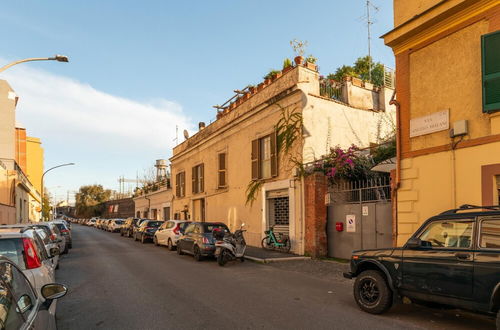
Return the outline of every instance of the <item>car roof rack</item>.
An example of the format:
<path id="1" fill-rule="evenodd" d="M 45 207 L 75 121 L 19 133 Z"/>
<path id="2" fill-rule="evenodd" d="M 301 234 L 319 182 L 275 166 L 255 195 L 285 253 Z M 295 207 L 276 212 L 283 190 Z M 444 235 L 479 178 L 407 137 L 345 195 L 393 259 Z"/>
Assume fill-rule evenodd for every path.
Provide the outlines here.
<path id="1" fill-rule="evenodd" d="M 464 204 L 459 207 L 460 208 L 455 209 L 451 209 L 440 213 L 440 215 L 453 214 L 455 214 L 460 211 L 473 210 L 484 209 L 494 211 L 500 211 L 500 205 L 484 206 L 480 206 L 468 204 Z"/>

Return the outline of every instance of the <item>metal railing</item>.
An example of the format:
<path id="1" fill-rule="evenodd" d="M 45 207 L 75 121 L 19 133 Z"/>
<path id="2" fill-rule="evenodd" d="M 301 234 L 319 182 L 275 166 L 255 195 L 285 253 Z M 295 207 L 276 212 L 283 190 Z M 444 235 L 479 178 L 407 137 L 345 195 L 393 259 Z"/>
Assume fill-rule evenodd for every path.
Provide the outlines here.
<path id="1" fill-rule="evenodd" d="M 357 181 L 347 181 L 336 184 L 329 189 L 330 197 L 333 202 L 342 203 L 376 202 L 377 201 L 387 202 L 391 200 L 391 195 L 390 176 L 381 176 L 379 177 Z"/>
<path id="2" fill-rule="evenodd" d="M 340 101 L 342 101 L 342 90 L 343 84 L 334 80 L 330 79 L 322 79 L 324 80 L 320 80 L 320 96 L 321 96 L 333 99 Z"/>

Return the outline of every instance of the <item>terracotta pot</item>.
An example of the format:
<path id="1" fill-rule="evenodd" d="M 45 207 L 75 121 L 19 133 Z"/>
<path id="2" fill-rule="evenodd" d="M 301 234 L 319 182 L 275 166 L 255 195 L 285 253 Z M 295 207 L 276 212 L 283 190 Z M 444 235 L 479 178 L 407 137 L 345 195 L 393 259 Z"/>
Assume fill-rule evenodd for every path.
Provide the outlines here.
<path id="1" fill-rule="evenodd" d="M 282 74 L 284 74 L 293 69 L 293 68 L 292 66 L 289 66 L 284 68 L 283 67 Z"/>
<path id="2" fill-rule="evenodd" d="M 306 67 L 312 70 L 316 71 L 317 69 L 317 65 L 313 63 L 309 62 L 306 61 Z"/>
<path id="3" fill-rule="evenodd" d="M 243 101 L 247 100 L 250 98 L 251 94 L 248 92 L 249 93 L 245 93 L 242 97 Z"/>
<path id="4" fill-rule="evenodd" d="M 280 78 L 283 74 L 284 73 L 281 72 L 277 73 L 274 77 L 273 75 L 273 80 Z"/>
<path id="5" fill-rule="evenodd" d="M 264 85 L 269 85 L 271 83 L 271 79 L 265 79 L 264 81 Z"/>
<path id="6" fill-rule="evenodd" d="M 257 92 L 261 91 L 264 87 L 264 83 L 260 83 L 257 87 Z"/>
<path id="7" fill-rule="evenodd" d="M 252 95 L 253 94 L 257 91 L 257 88 L 255 87 L 249 87 L 249 91 Z"/>
<path id="8" fill-rule="evenodd" d="M 294 62 L 298 65 L 301 65 L 303 62 L 304 58 L 302 56 L 298 56 L 294 58 Z"/>
<path id="9" fill-rule="evenodd" d="M 222 118 L 223 114 L 222 112 L 217 112 L 216 118 L 218 119 Z"/>

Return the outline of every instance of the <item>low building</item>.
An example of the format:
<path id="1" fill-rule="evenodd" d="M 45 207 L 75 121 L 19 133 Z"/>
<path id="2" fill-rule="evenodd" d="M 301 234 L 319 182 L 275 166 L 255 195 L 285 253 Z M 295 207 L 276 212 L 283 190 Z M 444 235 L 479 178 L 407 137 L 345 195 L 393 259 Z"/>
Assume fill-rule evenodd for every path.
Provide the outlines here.
<path id="1" fill-rule="evenodd" d="M 485 205 L 498 205 L 500 186 L 500 6 L 499 0 L 455 1 L 444 1 L 438 0 L 416 1 L 394 0 L 394 29 L 383 36 L 385 43 L 393 49 L 396 59 L 396 78 L 397 101 L 400 107 L 398 114 L 398 164 L 395 186 L 397 190 L 397 223 L 398 245 L 403 244 L 426 219 L 445 210 L 456 208 L 464 204 Z"/>
<path id="2" fill-rule="evenodd" d="M 289 68 L 255 87 L 247 89 L 218 112 L 216 121 L 207 126 L 200 122 L 200 130 L 193 136 L 176 146 L 170 159 L 175 197 L 172 205 L 174 218 L 198 221 L 220 221 L 226 223 L 232 231 L 245 222 L 247 231 L 245 237 L 250 245 L 259 246 L 264 236 L 264 231 L 271 226 L 275 226 L 276 231 L 287 233 L 291 239 L 293 252 L 316 254 L 319 245 L 326 246 L 324 242 L 306 243 L 305 239 L 320 240 L 315 233 L 316 223 L 325 219 L 315 219 L 313 209 L 319 207 L 325 208 L 324 196 L 315 196 L 313 178 L 305 178 L 300 175 L 302 164 L 319 159 L 329 152 L 330 148 L 338 145 L 345 148 L 355 144 L 361 147 L 367 147 L 383 136 L 392 134 L 394 128 L 395 110 L 389 103 L 393 90 L 385 87 L 376 87 L 355 79 L 332 83 L 321 79 L 314 65 L 306 64 Z M 306 180 L 312 180 L 308 186 Z"/>
<path id="3" fill-rule="evenodd" d="M 135 197 L 133 198 L 135 205 L 135 217 L 159 220 L 168 220 L 173 219 L 172 208 L 173 193 L 169 185 L 160 185 L 155 188 L 147 189 L 141 189 L 137 191 Z"/>

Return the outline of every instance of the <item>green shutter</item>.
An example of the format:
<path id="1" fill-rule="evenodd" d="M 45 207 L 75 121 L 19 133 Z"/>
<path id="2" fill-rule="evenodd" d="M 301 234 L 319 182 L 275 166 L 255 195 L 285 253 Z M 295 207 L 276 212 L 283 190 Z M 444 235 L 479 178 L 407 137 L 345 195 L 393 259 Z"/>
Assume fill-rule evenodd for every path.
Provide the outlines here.
<path id="1" fill-rule="evenodd" d="M 482 72 L 483 94 L 483 112 L 487 113 L 500 110 L 500 31 L 481 36 L 482 38 Z"/>

